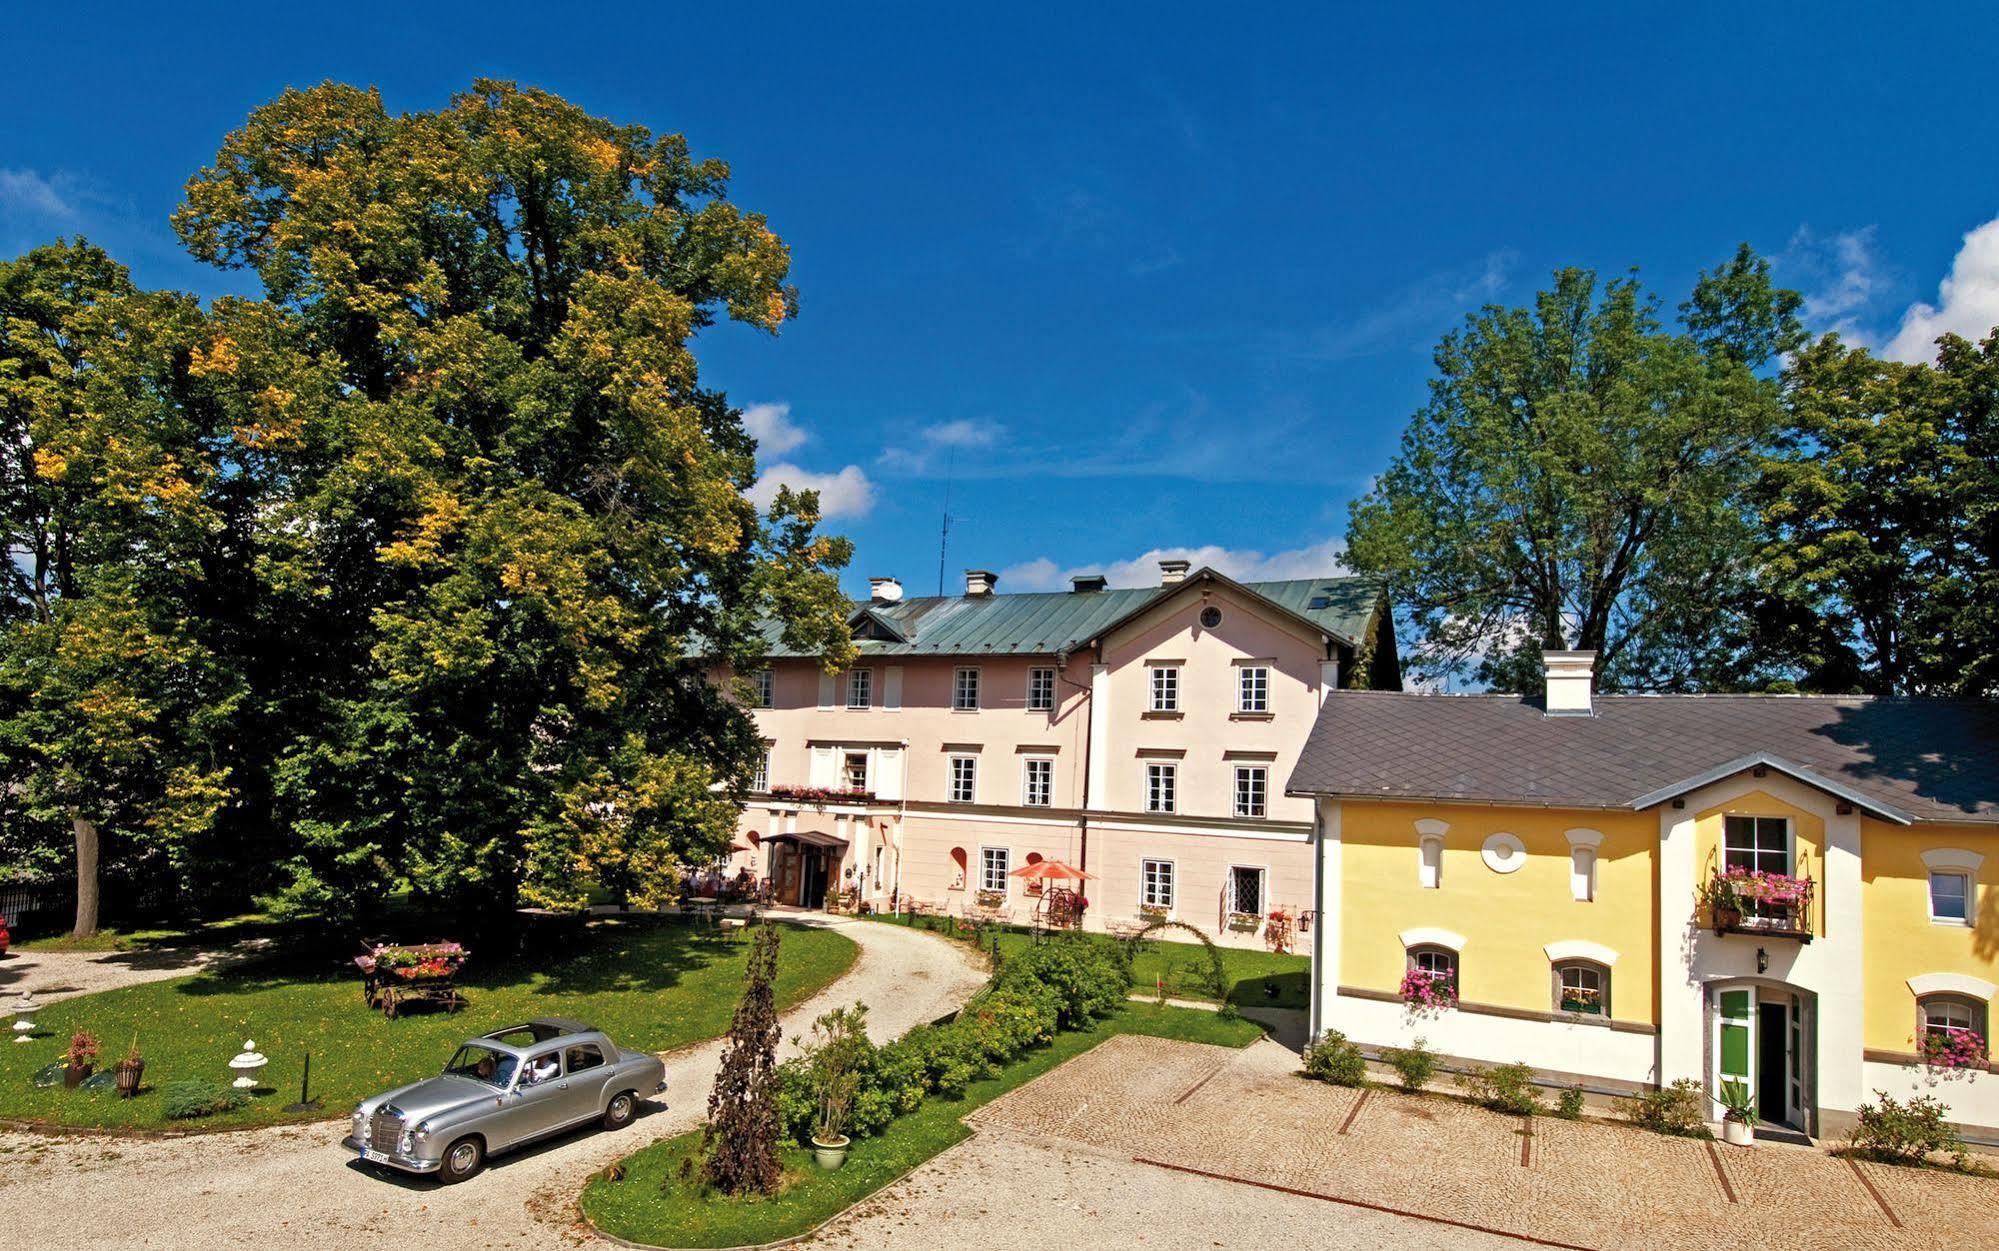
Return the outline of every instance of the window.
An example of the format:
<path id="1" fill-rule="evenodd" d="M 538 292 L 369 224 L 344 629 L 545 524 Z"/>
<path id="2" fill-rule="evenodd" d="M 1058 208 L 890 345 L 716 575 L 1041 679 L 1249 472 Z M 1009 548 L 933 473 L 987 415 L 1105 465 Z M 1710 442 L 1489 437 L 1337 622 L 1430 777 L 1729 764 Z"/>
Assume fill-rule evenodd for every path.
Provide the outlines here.
<path id="1" fill-rule="evenodd" d="M 1791 871 L 1788 819 L 1782 818 L 1727 816 L 1724 825 L 1724 855 L 1726 867 L 1740 867 L 1751 870 L 1788 875 Z"/>
<path id="2" fill-rule="evenodd" d="M 1234 816 L 1260 819 L 1266 815 L 1266 803 L 1268 771 L 1266 766 L 1237 766 L 1234 771 Z"/>
<path id="3" fill-rule="evenodd" d="M 1264 895 L 1265 871 L 1262 867 L 1231 866 L 1227 880 L 1228 912 L 1261 916 L 1264 911 Z"/>
<path id="4" fill-rule="evenodd" d="M 976 668 L 957 668 L 954 674 L 953 709 L 963 711 L 975 710 L 979 709 L 980 683 L 980 670 Z"/>
<path id="5" fill-rule="evenodd" d="M 1929 875 L 1930 916 L 1933 921 L 1954 924 L 1969 924 L 1969 874 L 1959 871 L 1932 871 Z"/>
<path id="6" fill-rule="evenodd" d="M 872 702 L 872 670 L 858 669 L 850 671 L 848 678 L 848 688 L 847 705 L 849 709 L 865 709 L 870 707 Z"/>
<path id="7" fill-rule="evenodd" d="M 1441 885 L 1441 871 L 1444 840 L 1442 834 L 1421 834 L 1419 845 L 1419 885 L 1426 889 L 1438 889 Z"/>
<path id="8" fill-rule="evenodd" d="M 566 1073 L 572 1074 L 600 1066 L 604 1063 L 603 1055 L 599 1047 L 593 1044 L 579 1044 L 569 1047 L 565 1052 Z"/>
<path id="9" fill-rule="evenodd" d="M 1174 907 L 1174 862 L 1165 860 L 1144 859 L 1141 863 L 1141 906 L 1170 910 Z"/>
<path id="10" fill-rule="evenodd" d="M 751 790 L 759 793 L 768 791 L 769 785 L 770 750 L 766 748 L 759 753 L 758 762 L 751 783 Z"/>
<path id="11" fill-rule="evenodd" d="M 1223 613 L 1219 607 L 1210 605 L 1203 608 L 1199 616 L 1199 621 L 1204 628 L 1213 629 L 1219 626 L 1223 619 Z"/>
<path id="12" fill-rule="evenodd" d="M 868 790 L 868 754 L 864 752 L 849 752 L 844 755 L 842 772 L 843 784 L 848 790 L 863 791 Z"/>
<path id="13" fill-rule="evenodd" d="M 1965 1033 L 1977 1034 L 1981 1039 L 1986 1036 L 1987 1012 L 1985 1003 L 1968 996 L 1951 994 L 1933 994 L 1921 998 L 1918 1003 L 1920 1024 L 1923 1039 L 1935 1038 L 1944 1041 Z"/>
<path id="14" fill-rule="evenodd" d="M 1051 711 L 1054 707 L 1055 670 L 1051 668 L 1031 668 L 1028 675 L 1027 708 L 1031 711 Z"/>
<path id="15" fill-rule="evenodd" d="M 972 803 L 976 801 L 976 782 L 977 758 L 972 756 L 954 756 L 950 758 L 949 801 L 955 803 Z"/>
<path id="16" fill-rule="evenodd" d="M 1052 802 L 1053 761 L 1048 759 L 1028 758 L 1023 761 L 1023 803 L 1027 806 L 1050 806 Z"/>
<path id="17" fill-rule="evenodd" d="M 1594 899 L 1598 850 L 1597 846 L 1574 841 L 1572 833 L 1570 875 L 1572 898 L 1577 901 L 1588 902 Z"/>
<path id="18" fill-rule="evenodd" d="M 1155 763 L 1146 765 L 1146 811 L 1157 813 L 1173 813 L 1176 809 L 1177 765 Z"/>
<path id="19" fill-rule="evenodd" d="M 1608 970 L 1592 961 L 1566 961 L 1554 965 L 1555 993 L 1555 1010 L 1559 1012 L 1606 1017 L 1610 1015 L 1609 993 L 1610 981 Z"/>
<path id="20" fill-rule="evenodd" d="M 1175 666 L 1153 666 L 1150 671 L 1150 712 L 1175 712 L 1179 710 L 1179 669 Z"/>
<path id="21" fill-rule="evenodd" d="M 766 669 L 757 672 L 753 678 L 755 690 L 756 708 L 774 708 L 774 676 L 771 670 Z"/>
<path id="22" fill-rule="evenodd" d="M 1269 712 L 1269 669 L 1264 666 L 1241 666 L 1238 673 L 1238 712 L 1258 714 Z"/>
<path id="23" fill-rule="evenodd" d="M 1421 945 L 1409 948 L 1406 954 L 1408 969 L 1422 969 L 1431 976 L 1433 983 L 1441 981 L 1456 991 L 1458 985 L 1459 965 L 1457 953 L 1445 947 L 1430 945 Z"/>
<path id="24" fill-rule="evenodd" d="M 1010 865 L 1010 848 L 983 847 L 981 853 L 980 889 L 986 891 L 1006 892 Z"/>

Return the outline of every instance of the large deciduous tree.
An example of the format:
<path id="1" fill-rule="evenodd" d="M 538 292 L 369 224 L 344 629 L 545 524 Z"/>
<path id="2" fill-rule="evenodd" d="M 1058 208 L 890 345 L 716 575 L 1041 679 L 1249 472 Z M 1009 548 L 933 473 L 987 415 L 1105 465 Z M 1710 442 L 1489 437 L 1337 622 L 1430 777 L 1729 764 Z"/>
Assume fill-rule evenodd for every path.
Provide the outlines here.
<path id="1" fill-rule="evenodd" d="M 1694 689 L 1739 680 L 1744 598 L 1756 544 L 1746 491 L 1783 417 L 1771 363 L 1800 342 L 1796 294 L 1772 286 L 1767 264 L 1744 246 L 1725 264 L 1701 276 L 1672 326 L 1634 275 L 1601 285 L 1589 270 L 1563 269 L 1529 307 L 1486 307 L 1439 343 L 1429 401 L 1410 423 L 1398 454 L 1373 489 L 1352 507 L 1348 559 L 1358 569 L 1383 577 L 1421 637 L 1413 659 L 1430 678 L 1461 672 L 1502 689 L 1538 689 L 1543 651 L 1574 648 L 1598 652 L 1598 683 L 1610 689 Z"/>

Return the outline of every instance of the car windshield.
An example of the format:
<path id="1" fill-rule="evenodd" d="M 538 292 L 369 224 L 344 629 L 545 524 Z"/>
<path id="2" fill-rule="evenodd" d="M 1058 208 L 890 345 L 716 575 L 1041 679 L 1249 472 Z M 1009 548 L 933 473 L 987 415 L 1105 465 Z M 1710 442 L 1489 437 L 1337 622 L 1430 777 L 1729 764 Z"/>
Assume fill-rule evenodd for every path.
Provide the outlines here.
<path id="1" fill-rule="evenodd" d="M 518 1060 L 511 1054 L 478 1044 L 465 1044 L 460 1047 L 444 1069 L 445 1074 L 471 1078 L 501 1088 L 508 1087 Z"/>

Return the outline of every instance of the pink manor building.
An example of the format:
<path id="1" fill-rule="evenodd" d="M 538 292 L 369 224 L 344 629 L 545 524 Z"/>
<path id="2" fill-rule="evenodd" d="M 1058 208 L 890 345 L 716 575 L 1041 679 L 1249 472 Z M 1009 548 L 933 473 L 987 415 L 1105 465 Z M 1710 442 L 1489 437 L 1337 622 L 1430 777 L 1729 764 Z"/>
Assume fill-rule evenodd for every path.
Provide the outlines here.
<path id="1" fill-rule="evenodd" d="M 1281 909 L 1296 931 L 1309 931 L 1313 905 L 1312 800 L 1282 793 L 1327 694 L 1340 688 L 1400 689 L 1399 667 L 1387 598 L 1367 579 L 1336 577 L 1242 584 L 1184 561 L 1162 561 L 1158 587 L 1110 590 L 1102 577 L 1077 577 L 1068 593 L 998 594 L 992 572 L 968 570 L 964 595 L 905 598 L 895 579 L 878 577 L 850 618 L 859 659 L 837 675 L 774 642 L 768 669 L 747 676 L 766 758 L 743 813 L 732 866 L 771 877 L 781 901 L 816 908 L 837 890 L 876 910 L 917 903 L 955 914 L 993 911 L 1025 923 L 1039 902 L 1011 872 L 1039 860 L 1058 860 L 1088 871 L 1086 929 L 1118 928 L 1161 917 L 1191 923 L 1225 943 L 1262 947 L 1268 917 Z"/>

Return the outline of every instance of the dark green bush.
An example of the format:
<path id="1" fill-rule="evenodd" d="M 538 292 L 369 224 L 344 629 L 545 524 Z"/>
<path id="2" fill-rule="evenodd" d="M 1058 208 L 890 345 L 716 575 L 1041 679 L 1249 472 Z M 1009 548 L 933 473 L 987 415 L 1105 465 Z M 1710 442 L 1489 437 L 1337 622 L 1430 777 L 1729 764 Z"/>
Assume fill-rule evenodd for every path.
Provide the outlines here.
<path id="1" fill-rule="evenodd" d="M 1407 1048 L 1390 1049 L 1382 1053 L 1383 1060 L 1397 1070 L 1402 1088 L 1408 1093 L 1421 1093 L 1437 1071 L 1438 1063 L 1437 1057 L 1427 1049 L 1423 1038 L 1415 1038 Z"/>
<path id="2" fill-rule="evenodd" d="M 167 1119 L 181 1120 L 201 1118 L 233 1110 L 248 1101 L 245 1093 L 221 1082 L 203 1079 L 178 1079 L 161 1084 L 160 1091 L 162 1114 Z"/>
<path id="3" fill-rule="evenodd" d="M 1359 1048 L 1338 1031 L 1326 1031 L 1306 1047 L 1303 1053 L 1304 1071 L 1308 1077 L 1342 1086 L 1357 1087 L 1367 1085 L 1367 1071 L 1365 1059 Z"/>
<path id="4" fill-rule="evenodd" d="M 1682 1078 L 1663 1088 L 1645 1092 L 1619 1102 L 1619 1111 L 1635 1125 L 1671 1136 L 1707 1139 L 1713 1136 L 1707 1122 L 1707 1095 L 1698 1079 Z"/>
<path id="5" fill-rule="evenodd" d="M 1081 938 L 1036 943 L 1014 956 L 994 978 L 995 991 L 1024 988 L 1030 993 L 1051 995 L 1059 1029 L 1080 1029 L 1116 1010 L 1126 1000 L 1130 987 L 1130 971 L 1122 945 Z"/>
<path id="6" fill-rule="evenodd" d="M 1858 1108 L 1858 1122 L 1852 1134 L 1852 1150 L 1865 1157 L 1887 1163 L 1910 1165 L 1927 1163 L 1934 1154 L 1949 1154 L 1957 1168 L 1964 1169 L 1969 1165 L 1968 1147 L 1946 1121 L 1947 1106 L 1933 1097 L 1917 1095 L 1902 1103 L 1879 1090 L 1875 1092 L 1879 1103 Z"/>
<path id="7" fill-rule="evenodd" d="M 1559 1096 L 1555 1114 L 1558 1118 L 1571 1121 L 1580 1119 L 1584 1108 L 1584 1093 L 1580 1086 L 1564 1089 Z"/>
<path id="8" fill-rule="evenodd" d="M 1533 1070 L 1525 1063 L 1514 1063 L 1489 1068 L 1475 1067 L 1458 1078 L 1458 1084 L 1472 1100 L 1491 1110 L 1514 1115 L 1533 1116 L 1544 1111 L 1533 1083 Z"/>

